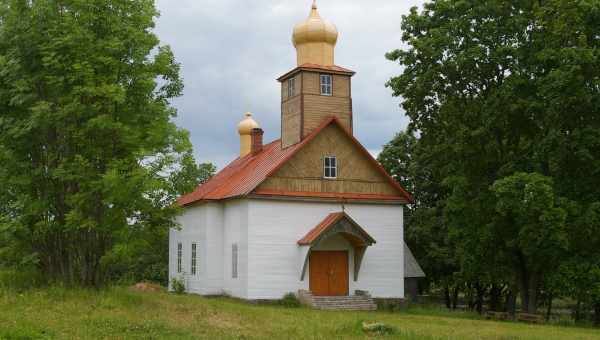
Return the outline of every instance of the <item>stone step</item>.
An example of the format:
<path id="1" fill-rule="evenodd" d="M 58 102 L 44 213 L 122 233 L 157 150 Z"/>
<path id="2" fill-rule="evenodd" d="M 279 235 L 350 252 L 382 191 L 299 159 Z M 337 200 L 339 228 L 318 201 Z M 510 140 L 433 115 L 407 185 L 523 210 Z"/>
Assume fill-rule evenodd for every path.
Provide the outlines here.
<path id="1" fill-rule="evenodd" d="M 335 310 L 358 311 L 372 311 L 377 309 L 377 306 L 368 293 L 359 295 L 345 296 L 313 296 L 309 291 L 299 291 L 299 295 L 303 298 L 300 300 L 316 309 L 325 310 Z"/>

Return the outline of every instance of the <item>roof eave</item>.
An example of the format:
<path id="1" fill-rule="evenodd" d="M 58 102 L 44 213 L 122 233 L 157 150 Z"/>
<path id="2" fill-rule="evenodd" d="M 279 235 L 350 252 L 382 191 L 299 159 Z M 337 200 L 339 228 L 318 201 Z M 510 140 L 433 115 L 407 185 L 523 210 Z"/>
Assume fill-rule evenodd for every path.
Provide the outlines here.
<path id="1" fill-rule="evenodd" d="M 352 77 L 356 72 L 348 70 L 349 71 L 335 70 L 325 68 L 321 68 L 305 67 L 299 66 L 289 71 L 283 75 L 277 78 L 277 81 L 281 82 L 286 79 L 295 74 L 302 71 L 313 72 L 325 72 L 334 74 L 345 75 Z"/>

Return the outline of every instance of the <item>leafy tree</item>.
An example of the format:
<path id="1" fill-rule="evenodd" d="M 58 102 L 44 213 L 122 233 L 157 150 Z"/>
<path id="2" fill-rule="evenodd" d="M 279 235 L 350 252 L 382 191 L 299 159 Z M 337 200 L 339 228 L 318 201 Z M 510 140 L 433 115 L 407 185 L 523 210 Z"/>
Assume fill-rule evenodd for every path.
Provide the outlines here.
<path id="1" fill-rule="evenodd" d="M 519 277 L 511 277 L 515 271 L 514 252 L 516 246 L 522 251 L 534 249 L 539 239 L 519 234 L 521 225 L 502 230 L 508 218 L 524 223 L 527 216 L 499 209 L 502 198 L 493 188 L 504 179 L 514 182 L 518 173 L 535 173 L 550 179 L 550 184 L 534 181 L 539 186 L 552 188 L 553 204 L 568 200 L 583 209 L 596 201 L 599 196 L 600 142 L 600 61 L 598 32 L 600 28 L 600 4 L 595 1 L 550 0 L 546 1 L 475 1 L 437 0 L 425 3 L 421 11 L 415 8 L 402 20 L 403 40 L 408 48 L 389 52 L 386 57 L 404 67 L 402 73 L 388 82 L 395 96 L 403 97 L 402 105 L 410 119 L 409 130 L 419 135 L 419 147 L 429 150 L 427 165 L 447 194 L 438 204 L 444 208 L 443 220 L 457 249 L 462 276 L 471 281 L 478 279 L 497 285 L 508 285 L 513 294 L 520 285 L 521 294 L 539 295 L 522 291 L 538 285 L 530 282 L 527 289 Z M 554 205 L 549 216 L 538 213 L 554 238 L 559 234 L 562 218 L 570 229 L 578 215 L 564 217 Z M 556 259 L 565 251 L 562 247 L 545 249 L 547 255 Z M 523 305 L 525 310 L 536 311 L 536 298 Z M 551 269 L 542 268 L 541 278 Z M 516 245 L 507 240 L 519 240 Z"/>
<path id="2" fill-rule="evenodd" d="M 171 193 L 176 197 L 186 194 L 192 191 L 200 184 L 204 183 L 213 176 L 216 171 L 216 167 L 211 163 L 204 163 L 198 164 L 191 153 L 185 153 L 179 162 L 180 168 L 171 174 L 169 181 L 172 185 Z"/>
<path id="3" fill-rule="evenodd" d="M 159 282 L 165 286 L 168 282 L 168 248 L 169 230 L 160 225 L 151 225 L 143 228 L 127 228 L 118 234 L 113 247 L 102 259 L 101 264 L 109 280 L 124 283 L 147 281 Z M 169 190 L 165 195 L 171 201 L 182 195 L 191 191 L 214 175 L 216 168 L 212 163 L 197 164 L 194 158 L 189 151 L 180 156 L 177 161 L 177 168 L 169 175 Z"/>
<path id="4" fill-rule="evenodd" d="M 566 211 L 559 206 L 558 200 L 554 193 L 553 184 L 551 179 L 536 173 L 516 173 L 495 182 L 492 189 L 497 197 L 496 209 L 500 220 L 497 224 L 498 239 L 502 241 L 504 246 L 512 256 L 513 266 L 519 281 L 523 309 L 527 311 L 535 311 L 537 306 L 537 295 L 545 276 L 558 269 L 559 260 L 563 258 L 568 248 L 568 237 L 565 224 L 566 216 Z"/>
<path id="5" fill-rule="evenodd" d="M 178 130 L 171 120 L 175 113 L 168 100 L 180 95 L 182 90 L 179 68 L 170 49 L 161 45 L 152 31 L 157 13 L 152 0 L 131 1 L 119 0 L 28 1 L 5 0 L 0 2 L 0 150 L 1 173 L 5 175 L 3 186 L 11 193 L 10 210 L 3 212 L 3 218 L 11 220 L 9 233 L 26 249 L 36 252 L 40 267 L 48 276 L 68 284 L 97 285 L 103 281 L 101 259 L 123 235 L 134 229 L 165 231 L 174 224 L 173 217 L 177 211 L 169 194 L 168 174 L 173 171 L 178 154 L 189 152 L 191 146 L 184 131 Z"/>
<path id="6" fill-rule="evenodd" d="M 438 183 L 437 173 L 429 167 L 429 158 L 434 157 L 428 148 L 420 147 L 419 140 L 409 130 L 397 134 L 392 141 L 384 145 L 382 152 L 378 156 L 378 160 L 391 176 L 413 195 L 415 203 L 408 206 L 405 210 L 405 240 L 416 257 L 427 275 L 426 280 L 442 287 L 447 307 L 455 306 L 458 292 L 458 283 L 455 279 L 455 274 L 458 270 L 456 259 L 455 246 L 449 236 L 446 222 L 443 216 L 443 204 L 444 190 Z"/>

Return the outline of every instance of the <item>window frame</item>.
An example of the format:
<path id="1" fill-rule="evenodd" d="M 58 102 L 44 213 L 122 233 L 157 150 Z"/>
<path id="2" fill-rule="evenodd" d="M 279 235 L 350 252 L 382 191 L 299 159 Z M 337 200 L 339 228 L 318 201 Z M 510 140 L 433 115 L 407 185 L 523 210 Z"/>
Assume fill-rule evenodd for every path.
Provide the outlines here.
<path id="1" fill-rule="evenodd" d="M 287 80 L 287 94 L 288 98 L 289 98 L 293 97 L 296 93 L 296 86 L 295 82 L 296 78 L 294 77 L 293 77 Z"/>
<path id="2" fill-rule="evenodd" d="M 191 245 L 191 252 L 190 271 L 191 275 L 197 275 L 198 272 L 197 267 L 197 242 L 193 242 Z"/>
<path id="3" fill-rule="evenodd" d="M 182 259 L 183 255 L 183 246 L 182 242 L 178 242 L 177 245 L 177 257 L 176 270 L 178 274 L 182 273 L 183 269 L 183 263 Z"/>
<path id="4" fill-rule="evenodd" d="M 238 276 L 238 258 L 239 254 L 238 244 L 233 242 L 232 247 L 232 278 L 237 280 Z"/>
<path id="5" fill-rule="evenodd" d="M 337 157 L 334 155 L 327 155 L 323 157 L 323 178 L 326 179 L 337 179 L 338 175 L 338 164 Z M 333 166 L 331 163 L 332 159 L 333 161 Z M 328 174 L 328 169 L 329 171 L 329 177 Z"/>
<path id="6" fill-rule="evenodd" d="M 320 77 L 320 83 L 319 81 L 320 87 L 320 94 L 324 96 L 332 96 L 333 94 L 333 76 L 330 74 L 320 74 L 319 79 Z M 324 82 L 324 79 L 329 79 L 329 82 Z"/>

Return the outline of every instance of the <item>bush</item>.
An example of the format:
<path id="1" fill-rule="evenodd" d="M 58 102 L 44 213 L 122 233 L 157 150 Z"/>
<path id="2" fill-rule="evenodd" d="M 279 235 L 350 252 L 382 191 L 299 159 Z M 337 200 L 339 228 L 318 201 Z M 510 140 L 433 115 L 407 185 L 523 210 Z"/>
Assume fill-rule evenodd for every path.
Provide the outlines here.
<path id="1" fill-rule="evenodd" d="M 184 279 L 182 278 L 172 278 L 171 283 L 171 288 L 173 292 L 177 294 L 181 294 L 185 293 L 186 289 Z"/>
<path id="2" fill-rule="evenodd" d="M 46 285 L 47 281 L 39 270 L 31 265 L 27 267 L 0 268 L 0 288 L 4 289 L 23 290 L 40 287 Z"/>
<path id="3" fill-rule="evenodd" d="M 300 306 L 300 303 L 298 299 L 295 294 L 290 292 L 284 295 L 280 302 L 281 305 L 285 307 L 292 308 L 296 308 Z"/>

